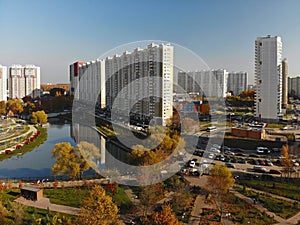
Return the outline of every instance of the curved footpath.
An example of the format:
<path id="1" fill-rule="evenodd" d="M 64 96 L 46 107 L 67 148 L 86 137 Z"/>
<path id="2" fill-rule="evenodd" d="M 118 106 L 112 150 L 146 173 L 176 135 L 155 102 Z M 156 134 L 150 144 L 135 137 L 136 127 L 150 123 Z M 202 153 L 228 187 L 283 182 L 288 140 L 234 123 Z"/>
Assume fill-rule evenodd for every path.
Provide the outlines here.
<path id="1" fill-rule="evenodd" d="M 37 131 L 37 130 L 34 125 L 27 125 L 29 126 L 29 130 L 25 133 L 20 135 L 21 136 L 25 136 L 31 133 L 36 133 Z M 6 150 L 10 150 L 12 151 L 16 150 L 16 146 L 18 145 L 22 145 L 23 147 L 23 143 L 18 143 L 20 144 L 17 144 L 5 149 L 5 150 L 1 150 L 0 153 L 1 154 L 5 154 L 5 152 Z M 17 137 L 12 137 L 14 138 L 9 138 L 8 140 L 14 139 Z"/>

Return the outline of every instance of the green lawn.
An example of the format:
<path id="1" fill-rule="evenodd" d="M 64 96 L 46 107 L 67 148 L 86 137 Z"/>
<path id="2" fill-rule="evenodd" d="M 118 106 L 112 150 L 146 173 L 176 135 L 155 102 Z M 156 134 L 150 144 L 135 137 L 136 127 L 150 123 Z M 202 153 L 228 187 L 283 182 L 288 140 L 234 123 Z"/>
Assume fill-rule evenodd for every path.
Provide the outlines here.
<path id="1" fill-rule="evenodd" d="M 86 188 L 60 188 L 58 189 L 44 189 L 44 196 L 50 199 L 50 202 L 54 204 L 65 205 L 79 208 L 82 204 L 84 198 L 88 196 L 88 189 Z"/>
<path id="2" fill-rule="evenodd" d="M 41 209 L 34 208 L 32 207 L 22 206 L 24 213 L 22 217 L 23 221 L 22 220 L 22 225 L 49 224 L 54 221 L 58 218 L 64 221 L 62 222 L 64 223 L 55 223 L 58 224 L 67 224 L 66 220 L 74 221 L 75 217 L 76 216 L 64 214 Z M 20 194 L 20 190 L 18 189 L 7 189 L 0 192 L 0 201 L 5 207 L 9 209 L 11 208 L 10 203 L 14 201 Z M 15 223 L 15 217 L 16 217 L 15 213 L 11 212 L 10 212 L 8 216 L 5 217 L 6 221 L 5 220 L 5 225 L 14 225 Z M 73 225 L 73 222 L 68 223 Z M 2 219 L 4 218 L 0 218 L 0 220 Z"/>
<path id="3" fill-rule="evenodd" d="M 294 205 L 293 203 L 286 201 L 267 196 L 253 191 L 237 187 L 235 189 L 242 194 L 248 197 L 257 199 L 259 201 L 258 202 L 262 203 L 265 208 L 279 216 L 285 219 L 287 219 L 295 215 L 299 212 L 300 209 L 298 205 Z"/>
<path id="4" fill-rule="evenodd" d="M 48 198 L 49 198 L 51 203 L 65 205 L 78 208 L 82 206 L 83 200 L 84 198 L 88 196 L 89 192 L 89 188 L 85 187 L 80 187 L 82 188 L 70 188 L 48 189 L 44 189 L 44 196 Z M 124 191 L 124 189 L 120 187 L 118 187 L 114 195 L 112 193 L 108 192 L 106 193 L 111 196 L 113 200 L 119 207 L 121 211 L 122 212 L 131 209 L 132 205 L 131 201 L 128 197 Z"/>
<path id="5" fill-rule="evenodd" d="M 289 182 L 284 181 L 282 182 L 264 181 L 258 180 L 240 180 L 240 185 L 245 185 L 252 188 L 267 192 L 281 196 L 300 201 L 300 180 L 293 182 L 295 183 Z"/>

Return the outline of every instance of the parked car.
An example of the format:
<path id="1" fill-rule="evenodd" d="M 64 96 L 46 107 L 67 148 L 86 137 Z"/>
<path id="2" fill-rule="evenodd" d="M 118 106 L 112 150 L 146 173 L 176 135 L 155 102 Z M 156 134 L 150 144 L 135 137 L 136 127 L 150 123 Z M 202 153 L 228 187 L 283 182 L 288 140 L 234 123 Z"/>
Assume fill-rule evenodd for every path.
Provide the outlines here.
<path id="1" fill-rule="evenodd" d="M 190 167 L 194 168 L 196 164 L 196 162 L 192 160 L 189 162 L 189 167 Z"/>
<path id="2" fill-rule="evenodd" d="M 5 154 L 9 154 L 13 152 L 10 150 L 5 150 Z"/>
<path id="3" fill-rule="evenodd" d="M 260 154 L 269 154 L 271 151 L 266 147 L 257 147 L 256 150 L 257 153 Z"/>
<path id="4" fill-rule="evenodd" d="M 218 149 L 214 147 L 213 147 L 209 149 L 209 151 L 217 153 L 221 153 L 222 152 Z"/>
<path id="5" fill-rule="evenodd" d="M 238 163 L 245 164 L 247 163 L 247 160 L 243 158 L 242 158 L 238 160 Z"/>
<path id="6" fill-rule="evenodd" d="M 247 157 L 247 155 L 243 153 L 237 153 L 235 154 L 236 156 Z"/>
<path id="7" fill-rule="evenodd" d="M 256 154 L 249 154 L 249 157 L 255 158 L 259 158 L 260 157 Z"/>
<path id="8" fill-rule="evenodd" d="M 264 173 L 267 172 L 266 168 L 265 168 L 261 166 L 254 166 L 253 168 L 254 172 Z"/>
<path id="9" fill-rule="evenodd" d="M 225 151 L 224 153 L 228 155 L 233 155 L 234 157 L 235 153 L 231 151 Z"/>
<path id="10" fill-rule="evenodd" d="M 235 168 L 235 165 L 231 163 L 225 163 L 225 166 L 229 168 Z"/>
<path id="11" fill-rule="evenodd" d="M 214 159 L 215 155 L 211 153 L 211 154 L 208 155 L 209 160 L 210 159 Z"/>
<path id="12" fill-rule="evenodd" d="M 281 175 L 283 173 L 281 171 L 273 169 L 270 169 L 269 173 L 272 174 L 277 174 Z"/>
<path id="13" fill-rule="evenodd" d="M 265 165 L 269 166 L 273 166 L 273 163 L 269 160 L 265 160 Z"/>

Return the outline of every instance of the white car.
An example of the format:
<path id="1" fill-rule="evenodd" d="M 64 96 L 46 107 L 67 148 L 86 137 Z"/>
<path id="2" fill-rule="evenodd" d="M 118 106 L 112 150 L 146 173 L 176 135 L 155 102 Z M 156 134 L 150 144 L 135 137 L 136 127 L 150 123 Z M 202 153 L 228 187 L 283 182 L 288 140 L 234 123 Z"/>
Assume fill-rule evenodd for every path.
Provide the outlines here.
<path id="1" fill-rule="evenodd" d="M 210 148 L 211 153 L 212 152 L 220 153 L 222 152 L 218 149 L 213 147 L 214 148 Z"/>
<path id="2" fill-rule="evenodd" d="M 233 155 L 234 157 L 235 153 L 231 151 L 225 151 L 225 154 L 229 155 Z"/>
<path id="3" fill-rule="evenodd" d="M 215 148 L 220 150 L 221 148 L 221 146 L 217 144 L 215 144 L 211 145 Z"/>
<path id="4" fill-rule="evenodd" d="M 193 168 L 195 167 L 196 163 L 196 162 L 192 160 L 191 162 L 190 160 L 189 166 Z"/>
<path id="5" fill-rule="evenodd" d="M 209 160 L 210 159 L 214 159 L 214 157 L 215 155 L 211 153 L 211 154 L 208 155 Z"/>

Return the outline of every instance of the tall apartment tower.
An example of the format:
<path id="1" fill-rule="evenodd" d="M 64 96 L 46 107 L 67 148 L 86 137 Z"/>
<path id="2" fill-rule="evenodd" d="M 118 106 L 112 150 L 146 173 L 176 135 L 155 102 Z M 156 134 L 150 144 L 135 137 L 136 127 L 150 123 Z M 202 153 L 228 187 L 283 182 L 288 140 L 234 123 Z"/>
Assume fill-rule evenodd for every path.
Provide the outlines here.
<path id="1" fill-rule="evenodd" d="M 95 104 L 96 102 L 98 108 L 103 108 L 106 106 L 105 85 L 105 61 L 103 60 L 94 60 L 96 61 L 92 61 L 79 65 L 78 72 L 80 81 L 78 86 L 79 90 L 75 95 L 76 100 L 78 97 L 80 100 L 90 104 Z"/>
<path id="2" fill-rule="evenodd" d="M 107 108 L 112 109 L 113 105 L 118 105 L 118 113 L 123 114 L 121 113 L 127 114 L 126 110 L 130 110 L 132 116 L 142 120 L 152 120 L 155 124 L 165 126 L 168 119 L 172 117 L 173 113 L 173 75 L 174 47 L 169 44 L 157 44 L 151 43 L 145 49 L 137 48 L 132 52 L 125 51 L 122 55 L 115 55 L 112 57 L 107 57 L 105 61 L 105 75 L 107 80 L 106 85 L 106 100 Z M 122 109 L 126 109 L 123 113 Z"/>
<path id="3" fill-rule="evenodd" d="M 5 66 L 0 65 L 0 101 L 6 101 L 7 99 L 7 67 Z"/>
<path id="4" fill-rule="evenodd" d="M 38 67 L 34 65 L 24 65 L 26 66 L 18 65 L 13 65 L 9 67 L 8 78 L 8 83 L 9 97 L 12 98 L 22 98 L 26 96 L 30 96 L 34 98 L 39 96 L 40 82 L 40 67 Z"/>
<path id="5" fill-rule="evenodd" d="M 228 72 L 227 89 L 228 92 L 232 92 L 235 96 L 240 94 L 242 92 L 246 90 L 247 90 L 248 86 L 248 76 L 247 72 L 230 72 L 229 74 Z"/>
<path id="6" fill-rule="evenodd" d="M 255 107 L 255 116 L 260 118 L 269 119 L 278 119 L 282 112 L 282 46 L 281 37 L 277 36 L 273 37 L 269 36 L 263 37 L 258 37 L 255 42 L 255 82 L 256 86 Z"/>
<path id="7" fill-rule="evenodd" d="M 282 62 L 282 108 L 285 109 L 286 109 L 288 101 L 288 63 L 287 59 L 283 59 Z"/>

